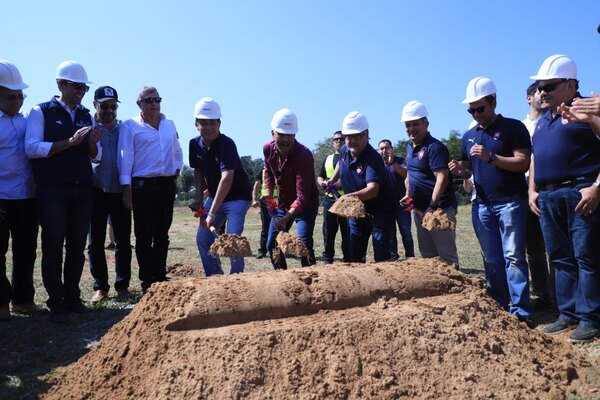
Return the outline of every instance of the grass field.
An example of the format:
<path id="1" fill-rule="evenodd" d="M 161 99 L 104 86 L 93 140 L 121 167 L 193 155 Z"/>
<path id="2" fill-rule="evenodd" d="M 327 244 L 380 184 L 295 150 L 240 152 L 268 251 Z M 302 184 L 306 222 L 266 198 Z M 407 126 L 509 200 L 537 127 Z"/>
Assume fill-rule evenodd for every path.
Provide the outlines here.
<path id="1" fill-rule="evenodd" d="M 78 316 L 68 325 L 49 324 L 47 315 L 29 317 L 17 316 L 7 323 L 0 323 L 0 399 L 35 398 L 50 387 L 55 377 L 55 369 L 74 362 L 96 344 L 108 329 L 127 315 L 141 295 L 137 275 L 137 262 L 133 256 L 131 289 L 137 294 L 131 301 L 118 301 L 112 298 L 92 308 L 92 312 Z M 179 207 L 175 211 L 173 224 L 170 231 L 170 244 L 168 264 L 196 268 L 199 276 L 203 276 L 195 241 L 195 234 L 198 222 L 187 208 Z M 462 272 L 476 274 L 483 274 L 478 243 L 474 235 L 470 219 L 470 206 L 461 206 L 457 215 L 457 244 Z M 260 218 L 257 212 L 251 209 L 247 216 L 244 235 L 248 237 L 254 253 L 258 247 L 260 231 Z M 600 345 L 599 341 L 586 345 L 575 346 L 574 351 L 583 353 L 590 359 L 593 374 L 600 377 Z M 41 255 L 38 250 L 35 273 L 36 297 L 36 304 L 45 304 L 46 294 L 41 280 L 40 265 Z M 246 259 L 246 272 L 271 270 L 269 259 L 250 257 Z M 92 294 L 92 279 L 86 262 L 80 286 L 83 300 L 88 301 Z M 318 216 L 315 231 L 315 252 L 319 263 L 323 249 L 321 216 Z M 551 322 L 553 316 L 546 314 L 536 316 L 536 322 L 540 324 Z M 300 267 L 299 259 L 289 259 L 288 268 Z M 114 265 L 114 252 L 107 251 L 109 266 Z M 229 261 L 225 259 L 222 266 L 225 271 L 229 271 Z M 114 271 L 110 272 L 110 280 L 114 284 Z M 109 296 L 115 296 L 112 289 Z M 9 252 L 7 260 L 12 259 Z M 600 390 L 600 378 L 597 385 Z"/>

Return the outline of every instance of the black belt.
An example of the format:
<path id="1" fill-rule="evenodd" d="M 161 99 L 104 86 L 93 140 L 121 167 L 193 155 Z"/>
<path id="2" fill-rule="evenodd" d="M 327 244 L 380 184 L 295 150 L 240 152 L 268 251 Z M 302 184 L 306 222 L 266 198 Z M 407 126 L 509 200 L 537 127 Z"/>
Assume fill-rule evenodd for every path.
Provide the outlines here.
<path id="1" fill-rule="evenodd" d="M 563 188 L 570 187 L 574 187 L 578 185 L 583 184 L 589 183 L 590 184 L 594 182 L 597 175 L 592 175 L 594 176 L 589 176 L 581 177 L 570 180 L 564 181 L 559 183 L 547 184 L 538 186 L 538 191 L 552 191 Z"/>

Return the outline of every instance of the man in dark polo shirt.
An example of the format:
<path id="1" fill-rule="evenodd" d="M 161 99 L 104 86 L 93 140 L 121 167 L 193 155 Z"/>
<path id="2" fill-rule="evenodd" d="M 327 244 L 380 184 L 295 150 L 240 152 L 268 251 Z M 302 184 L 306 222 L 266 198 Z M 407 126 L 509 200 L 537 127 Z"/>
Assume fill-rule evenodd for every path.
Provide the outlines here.
<path id="1" fill-rule="evenodd" d="M 92 184 L 92 171 L 90 158 L 99 159 L 101 155 L 101 147 L 96 145 L 103 132 L 93 128 L 92 115 L 80 103 L 89 89 L 86 70 L 76 61 L 65 61 L 58 66 L 56 80 L 61 96 L 55 96 L 48 102 L 37 105 L 30 112 L 26 133 L 26 154 L 32 161 L 34 178 L 37 185 L 36 195 L 42 231 L 42 274 L 45 288 L 49 296 L 47 304 L 51 311 L 51 321 L 61 323 L 69 321 L 68 312 L 81 313 L 88 310 L 80 299 L 79 283 L 84 265 L 84 250 L 90 222 L 92 206 L 91 188 Z M 63 248 L 66 253 L 63 266 Z"/>
<path id="2" fill-rule="evenodd" d="M 459 261 L 456 245 L 456 230 L 436 231 L 429 231 L 422 227 L 423 218 L 426 213 L 441 208 L 450 220 L 456 222 L 457 203 L 451 179 L 448 171 L 449 153 L 446 147 L 429 133 L 428 111 L 422 103 L 414 100 L 407 103 L 402 110 L 402 120 L 405 124 L 406 131 L 411 143 L 407 147 L 407 188 L 406 197 L 412 197 L 414 201 L 414 207 L 413 211 L 417 234 L 418 245 L 421 256 L 426 258 L 441 257 L 448 263 L 458 265 Z"/>
<path id="3" fill-rule="evenodd" d="M 366 255 L 369 238 L 371 235 L 375 262 L 390 260 L 390 226 L 393 222 L 393 194 L 387 171 L 382 158 L 378 153 L 369 143 L 369 126 L 366 117 L 360 112 L 354 111 L 347 114 L 343 120 L 342 133 L 345 138 L 345 145 L 340 149 L 339 176 L 346 196 L 356 196 L 364 203 L 368 216 L 364 218 L 349 217 L 350 235 L 350 256 L 352 262 L 366 263 Z"/>
<path id="4" fill-rule="evenodd" d="M 309 251 L 309 257 L 301 257 L 301 266 L 309 266 L 315 264 L 313 232 L 318 208 L 318 191 L 314 171 L 314 161 L 312 153 L 307 147 L 296 141 L 295 136 L 298 130 L 297 117 L 291 110 L 284 108 L 275 113 L 271 123 L 273 139 L 263 146 L 263 151 L 265 162 L 265 186 L 268 196 L 272 197 L 275 186 L 279 197 L 276 218 L 272 218 L 267 241 L 267 247 L 273 267 L 277 269 L 287 269 L 286 259 L 283 253 L 276 262 L 273 257 L 273 249 L 275 248 L 278 231 L 287 231 L 295 221 L 298 235 Z"/>
<path id="5" fill-rule="evenodd" d="M 485 271 L 490 293 L 499 304 L 523 321 L 528 322 L 531 310 L 529 294 L 528 267 L 525 256 L 525 222 L 527 211 L 527 187 L 524 174 L 529 165 L 531 145 L 528 130 L 521 121 L 507 118 L 495 113 L 496 105 L 496 88 L 492 81 L 485 77 L 476 77 L 469 82 L 463 103 L 469 105 L 468 111 L 478 124 L 463 134 L 462 143 L 462 162 L 453 161 L 449 164 L 451 172 L 464 179 L 473 174 L 477 195 L 474 203 L 473 222 L 485 261 Z"/>
<path id="6" fill-rule="evenodd" d="M 563 55 L 552 55 L 544 61 L 537 74 L 530 78 L 539 81 L 538 89 L 542 104 L 549 109 L 538 122 L 533 139 L 533 158 L 530 170 L 529 203 L 532 211 L 539 216 L 548 255 L 555 268 L 555 281 L 557 302 L 559 318 L 543 331 L 549 334 L 556 334 L 568 330 L 571 326 L 578 325 L 569 338 L 572 343 L 588 342 L 600 336 L 600 210 L 598 206 L 600 202 L 600 117 L 573 111 L 569 107 L 575 98 L 579 97 L 576 65 L 572 59 Z"/>

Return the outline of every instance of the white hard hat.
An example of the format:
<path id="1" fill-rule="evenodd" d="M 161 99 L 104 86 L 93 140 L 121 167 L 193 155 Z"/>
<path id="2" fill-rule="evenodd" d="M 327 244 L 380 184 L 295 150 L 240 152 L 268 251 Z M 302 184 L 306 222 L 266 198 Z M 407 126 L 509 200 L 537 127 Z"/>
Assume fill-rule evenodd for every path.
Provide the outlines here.
<path id="1" fill-rule="evenodd" d="M 559 78 L 568 79 L 577 79 L 577 68 L 575 62 L 570 57 L 563 55 L 553 55 L 545 59 L 538 71 L 537 75 L 531 76 L 530 79 L 537 80 L 546 80 Z"/>
<path id="2" fill-rule="evenodd" d="M 480 76 L 472 79 L 469 83 L 466 90 L 466 98 L 461 102 L 465 104 L 469 104 L 477 101 L 489 95 L 496 94 L 496 88 L 493 82 L 489 78 Z"/>
<path id="3" fill-rule="evenodd" d="M 5 87 L 12 90 L 21 90 L 29 87 L 23 82 L 22 77 L 20 73 L 17 68 L 13 64 L 8 61 L 4 60 L 0 60 L 0 86 Z"/>
<path id="4" fill-rule="evenodd" d="M 75 61 L 69 60 L 63 62 L 58 66 L 56 74 L 56 80 L 66 80 L 77 83 L 93 83 L 88 81 L 87 74 L 85 70 L 81 64 Z"/>
<path id="5" fill-rule="evenodd" d="M 298 125 L 296 116 L 290 109 L 284 108 L 276 112 L 273 117 L 271 123 L 271 127 L 275 132 L 285 134 L 296 134 L 298 130 Z"/>
<path id="6" fill-rule="evenodd" d="M 361 113 L 357 111 L 352 111 L 346 115 L 343 121 L 342 128 L 342 135 L 348 135 L 359 134 L 363 132 L 369 128 L 368 122 L 365 116 Z"/>
<path id="7" fill-rule="evenodd" d="M 204 97 L 198 101 L 195 105 L 194 110 L 194 118 L 199 119 L 221 119 L 221 113 L 219 104 L 210 97 Z"/>
<path id="8" fill-rule="evenodd" d="M 404 107 L 402 111 L 402 117 L 401 121 L 405 122 L 417 120 L 428 116 L 429 115 L 425 105 L 416 100 L 412 100 L 407 103 Z"/>

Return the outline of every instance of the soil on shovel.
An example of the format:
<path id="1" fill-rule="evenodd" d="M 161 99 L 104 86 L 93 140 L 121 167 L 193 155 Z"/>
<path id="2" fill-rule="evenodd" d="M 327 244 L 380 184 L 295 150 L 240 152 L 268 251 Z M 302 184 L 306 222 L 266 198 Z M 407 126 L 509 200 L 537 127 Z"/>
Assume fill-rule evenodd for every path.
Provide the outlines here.
<path id="1" fill-rule="evenodd" d="M 248 257 L 252 255 L 252 253 L 249 242 L 247 238 L 236 234 L 222 234 L 214 241 L 209 250 L 209 254 L 230 257 Z"/>
<path id="2" fill-rule="evenodd" d="M 330 398 L 341 399 L 563 399 L 576 397 L 578 384 L 585 378 L 586 360 L 571 350 L 570 345 L 531 329 L 503 310 L 486 294 L 481 279 L 460 273 L 438 259 L 412 259 L 404 261 L 373 264 L 336 264 L 329 266 L 169 281 L 153 285 L 135 309 L 103 337 L 98 345 L 74 364 L 53 372 L 57 383 L 42 397 L 46 399 L 185 399 L 189 398 L 310 399 Z"/>
<path id="3" fill-rule="evenodd" d="M 366 217 L 366 210 L 363 202 L 356 196 L 343 196 L 334 202 L 329 211 L 342 217 L 347 217 L 362 218 Z"/>
<path id="4" fill-rule="evenodd" d="M 276 238 L 277 246 L 283 253 L 287 255 L 291 255 L 299 257 L 309 257 L 309 252 L 306 246 L 302 241 L 298 235 L 287 232 L 282 231 L 278 233 Z"/>
<path id="5" fill-rule="evenodd" d="M 455 222 L 449 219 L 447 215 L 443 210 L 438 208 L 438 209 L 432 212 L 427 212 L 423 218 L 422 223 L 423 228 L 429 231 L 440 231 L 455 230 Z"/>

